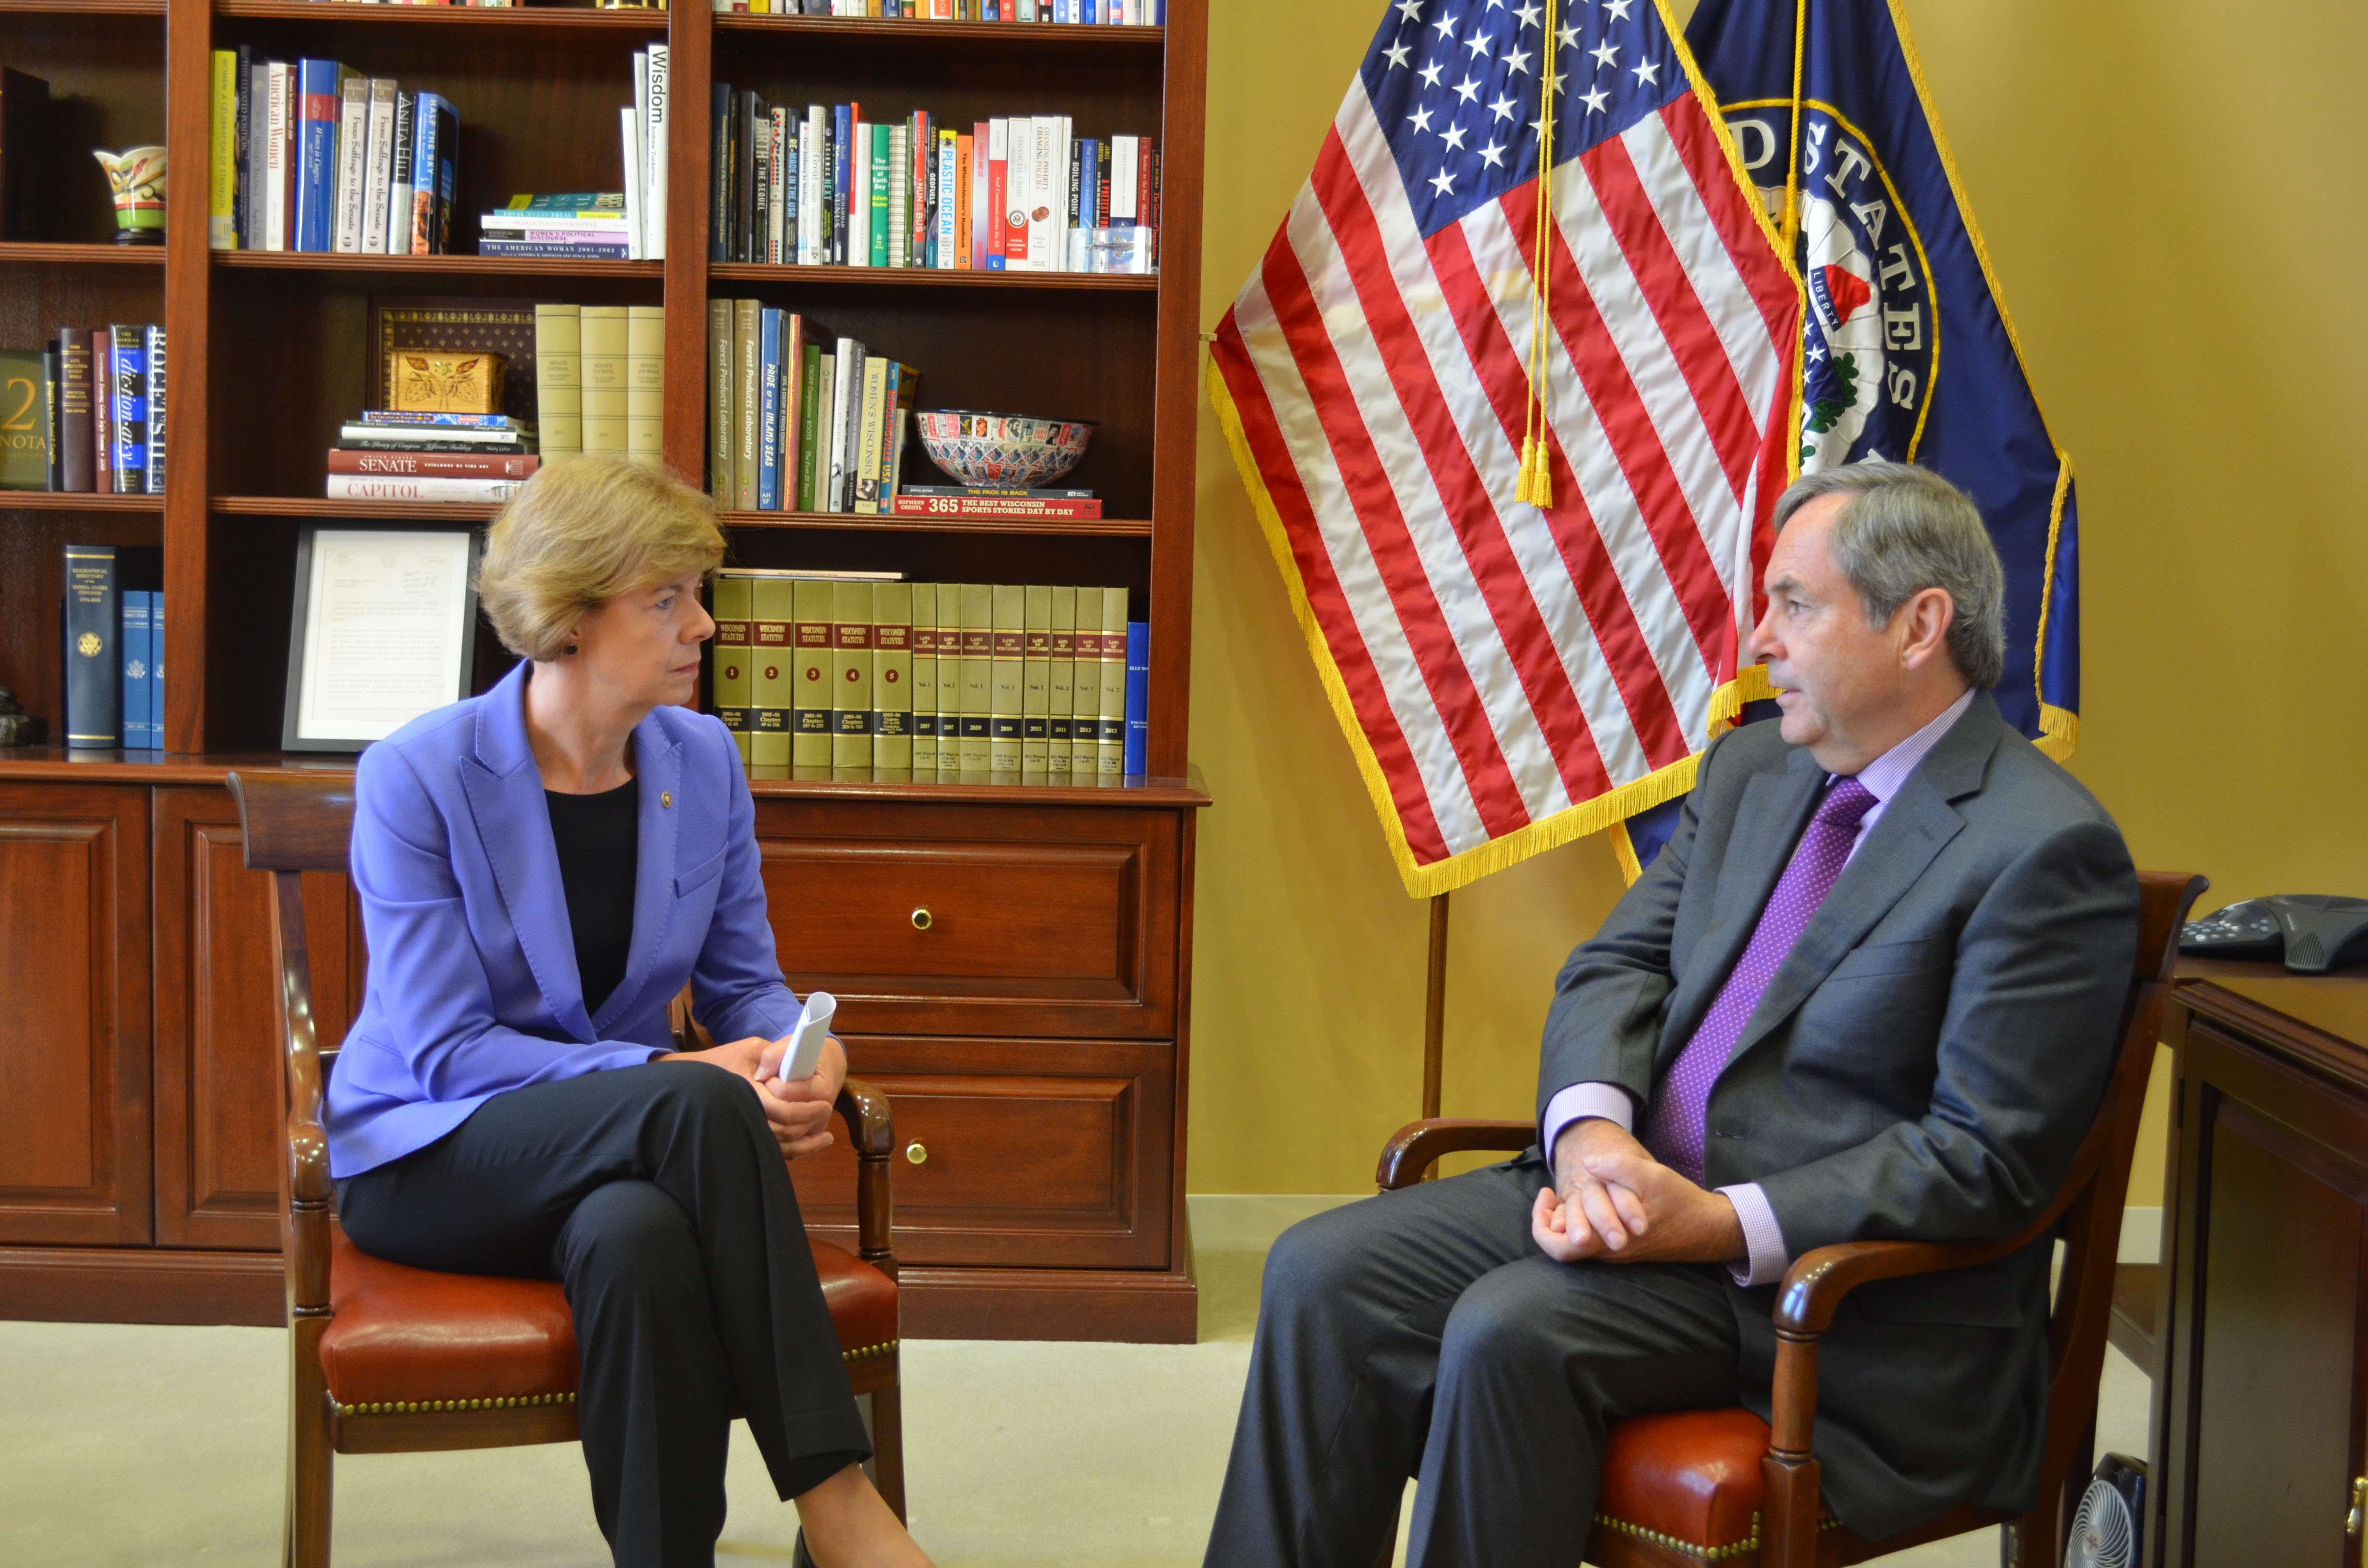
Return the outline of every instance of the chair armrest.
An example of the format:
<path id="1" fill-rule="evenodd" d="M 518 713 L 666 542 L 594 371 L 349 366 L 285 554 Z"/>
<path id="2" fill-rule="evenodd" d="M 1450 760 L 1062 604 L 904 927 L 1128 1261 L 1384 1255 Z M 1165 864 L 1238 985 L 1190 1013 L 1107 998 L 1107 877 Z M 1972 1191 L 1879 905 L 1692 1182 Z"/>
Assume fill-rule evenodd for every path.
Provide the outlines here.
<path id="1" fill-rule="evenodd" d="M 1902 1241 L 1873 1241 L 1833 1244 L 1815 1249 L 1792 1264 L 1781 1287 L 1773 1317 L 1779 1331 L 1810 1337 L 1827 1331 L 1847 1293 L 1867 1283 L 1989 1263 L 2018 1250 L 2036 1238 L 2028 1232 L 1997 1241 L 1942 1244 Z"/>
<path id="2" fill-rule="evenodd" d="M 1536 1142 L 1535 1124 L 1524 1121 L 1452 1119 L 1431 1119 L 1406 1124 L 1389 1139 L 1381 1153 L 1376 1180 L 1381 1191 L 1397 1190 L 1417 1184 L 1441 1156 L 1454 1153 L 1481 1151 L 1518 1153 Z"/>
<path id="3" fill-rule="evenodd" d="M 893 1218 L 892 1160 L 895 1140 L 890 1100 L 884 1093 L 865 1081 L 851 1077 L 844 1080 L 834 1108 L 843 1120 L 859 1163 L 857 1179 L 858 1255 L 894 1280 L 898 1272 L 892 1248 Z"/>
<path id="4" fill-rule="evenodd" d="M 843 1120 L 852 1145 L 860 1155 L 870 1154 L 883 1157 L 893 1153 L 894 1137 L 889 1096 L 866 1081 L 850 1076 L 843 1081 L 834 1109 Z"/>

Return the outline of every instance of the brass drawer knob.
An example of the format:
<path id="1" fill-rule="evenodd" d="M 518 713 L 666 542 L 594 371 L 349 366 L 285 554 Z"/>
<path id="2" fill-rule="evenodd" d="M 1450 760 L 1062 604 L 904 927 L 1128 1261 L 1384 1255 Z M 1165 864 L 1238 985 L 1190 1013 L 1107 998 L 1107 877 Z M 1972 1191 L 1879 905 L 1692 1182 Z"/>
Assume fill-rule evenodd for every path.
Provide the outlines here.
<path id="1" fill-rule="evenodd" d="M 2351 1485 L 2350 1506 L 2345 1524 L 2346 1536 L 2357 1539 L 2361 1536 L 2364 1526 L 2368 1524 L 2368 1477 L 2354 1478 Z"/>
<path id="2" fill-rule="evenodd" d="M 928 1158 L 928 1152 L 924 1144 L 917 1140 L 908 1144 L 905 1152 L 908 1162 L 916 1165 L 925 1164 Z"/>
<path id="3" fill-rule="evenodd" d="M 934 918 L 930 911 L 925 907 L 917 907 L 911 914 L 911 922 L 915 929 L 924 931 L 930 929 L 934 923 Z"/>

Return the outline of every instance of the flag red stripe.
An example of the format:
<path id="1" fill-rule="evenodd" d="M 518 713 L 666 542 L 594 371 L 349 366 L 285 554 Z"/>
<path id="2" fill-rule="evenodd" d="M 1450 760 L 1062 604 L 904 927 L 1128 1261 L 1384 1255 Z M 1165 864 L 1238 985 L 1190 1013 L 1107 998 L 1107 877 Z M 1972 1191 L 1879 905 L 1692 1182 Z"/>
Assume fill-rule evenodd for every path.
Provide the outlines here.
<path id="1" fill-rule="evenodd" d="M 1323 536 L 1231 309 L 1215 335 L 1211 352 L 1229 390 L 1244 433 L 1290 543 L 1311 611 L 1323 632 L 1358 721 L 1387 782 L 1409 850 L 1419 863 L 1446 859 L 1450 853 L 1406 737 L 1388 701 L 1321 540 Z"/>
<path id="2" fill-rule="evenodd" d="M 1731 604 L 1664 447 L 1645 412 L 1638 392 L 1558 226 L 1550 231 L 1554 327 L 1606 433 L 1704 665 L 1714 665 Z M 1528 214 L 1516 217 L 1516 201 L 1534 211 L 1535 184 L 1511 191 L 1500 201 L 1522 258 L 1535 274 L 1534 225 Z"/>
<path id="3" fill-rule="evenodd" d="M 1504 531 L 1503 524 L 1438 384 L 1430 360 L 1389 266 L 1385 241 L 1337 130 L 1328 133 L 1310 180 L 1331 227 L 1377 349 L 1420 449 L 1463 554 L 1572 801 L 1585 801 L 1603 792 L 1611 783 L 1574 687 Z"/>
<path id="4" fill-rule="evenodd" d="M 1588 505 L 1549 431 L 1556 505 L 1548 515 L 1549 526 L 1642 746 L 1650 758 L 1687 755 L 1684 732 Z M 1425 245 L 1463 341 L 1509 442 L 1519 450 L 1522 431 L 1524 369 L 1478 272 L 1461 224 L 1452 224 L 1431 235 Z"/>
<path id="5" fill-rule="evenodd" d="M 1289 239 L 1287 224 L 1265 259 L 1262 271 L 1268 299 L 1309 392 L 1311 410 L 1318 418 L 1361 528 L 1374 569 L 1388 595 L 1487 834 L 1492 838 L 1518 830 L 1531 820 L 1491 721 L 1446 625 L 1333 341 Z"/>
<path id="6" fill-rule="evenodd" d="M 1714 127 L 1694 94 L 1688 94 L 1667 105 L 1660 114 L 1706 212 L 1736 266 L 1781 356 L 1797 342 L 1799 301 L 1793 284 L 1752 210 L 1753 199 L 1733 176 Z M 1780 390 L 1777 402 L 1787 404 L 1790 399 Z"/>
<path id="7" fill-rule="evenodd" d="M 1729 358 L 1643 185 L 1625 143 L 1618 138 L 1608 138 L 1580 156 L 1622 256 L 1691 391 L 1703 427 L 1738 502 L 1748 485 L 1759 442 L 1748 404 Z"/>

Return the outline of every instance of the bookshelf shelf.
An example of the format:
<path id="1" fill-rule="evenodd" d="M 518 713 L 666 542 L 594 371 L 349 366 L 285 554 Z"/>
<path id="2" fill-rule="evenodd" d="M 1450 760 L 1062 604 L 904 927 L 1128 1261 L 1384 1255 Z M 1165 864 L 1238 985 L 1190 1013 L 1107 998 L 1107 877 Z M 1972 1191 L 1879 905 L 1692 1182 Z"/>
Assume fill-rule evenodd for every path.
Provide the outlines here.
<path id="1" fill-rule="evenodd" d="M 60 17 L 84 17 L 97 15 L 164 17 L 166 9 L 165 0 L 0 0 L 0 14 L 27 14 Z"/>
<path id="2" fill-rule="evenodd" d="M 945 534 L 1041 538 L 1080 537 L 1150 538 L 1154 530 L 1151 519 L 1102 518 L 1089 519 L 1019 517 L 941 517 L 842 513 L 796 513 L 733 510 L 718 514 L 726 527 L 737 528 Z"/>
<path id="3" fill-rule="evenodd" d="M 438 28 L 569 28 L 663 35 L 668 28 L 668 12 L 636 8 L 606 10 L 585 6 L 516 6 L 502 7 L 483 7 L 456 5 L 353 5 L 333 0 L 214 0 L 212 14 L 219 17 L 291 21 L 381 28 L 420 27 Z"/>
<path id="4" fill-rule="evenodd" d="M 734 12 L 713 14 L 714 30 L 737 34 L 791 34 L 884 42 L 975 45 L 989 48 L 1053 49 L 1068 53 L 1081 51 L 1156 56 L 1166 46 L 1166 28 L 1158 26 L 1128 27 L 1098 25 L 863 19 L 828 17 L 763 15 Z M 302 4 L 308 0 L 235 0 L 242 4 Z"/>
<path id="5" fill-rule="evenodd" d="M 211 511 L 222 516 L 272 517 L 357 520 L 382 520 L 486 521 L 499 511 L 498 504 L 460 502 L 414 503 L 250 495 L 212 497 L 208 504 Z"/>
<path id="6" fill-rule="evenodd" d="M 214 266 L 226 268 L 344 274 L 397 281 L 407 279 L 423 284 L 455 277 L 586 277 L 657 281 L 664 278 L 665 263 L 520 258 L 471 256 L 376 256 L 358 254 L 258 251 L 210 251 Z M 333 3 L 336 0 L 293 0 L 300 4 Z"/>
<path id="7" fill-rule="evenodd" d="M 0 242 L 0 263 L 84 266 L 120 266 L 163 268 L 165 250 L 160 245 L 119 245 L 112 244 L 28 242 Z"/>
<path id="8" fill-rule="evenodd" d="M 1157 276 L 1019 272 L 964 268 L 948 269 L 710 262 L 707 270 L 712 280 L 805 285 L 977 288 L 1132 293 L 1157 296 Z"/>
<path id="9" fill-rule="evenodd" d="M 163 495 L 43 492 L 0 490 L 0 512 L 21 509 L 102 513 L 160 513 L 164 508 Z"/>

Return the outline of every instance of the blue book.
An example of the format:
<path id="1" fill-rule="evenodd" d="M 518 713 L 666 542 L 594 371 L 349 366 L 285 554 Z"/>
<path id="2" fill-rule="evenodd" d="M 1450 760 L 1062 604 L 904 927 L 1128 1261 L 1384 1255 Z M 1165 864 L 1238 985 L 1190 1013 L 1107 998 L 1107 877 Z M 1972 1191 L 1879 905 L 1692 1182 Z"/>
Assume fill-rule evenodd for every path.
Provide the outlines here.
<path id="1" fill-rule="evenodd" d="M 165 649 L 165 595 L 160 590 L 150 593 L 150 627 L 152 644 L 147 687 L 150 705 L 149 713 L 153 748 L 165 750 L 165 704 L 163 659 Z"/>
<path id="2" fill-rule="evenodd" d="M 438 173 L 443 128 L 440 96 L 426 90 L 418 93 L 414 116 L 413 187 L 405 207 L 410 242 L 404 248 L 414 254 L 433 254 L 436 233 L 434 222 L 438 209 Z"/>
<path id="3" fill-rule="evenodd" d="M 123 748 L 131 750 L 155 749 L 150 687 L 153 669 L 154 647 L 151 618 L 152 592 L 140 590 L 124 590 L 120 593 L 121 675 L 120 710 Z"/>
<path id="4" fill-rule="evenodd" d="M 781 368 L 782 311 L 768 307 L 761 312 L 759 335 L 760 397 L 760 446 L 757 505 L 761 511 L 782 511 L 780 478 Z"/>
<path id="5" fill-rule="evenodd" d="M 1070 220 L 1072 225 L 1081 229 L 1090 229 L 1096 225 L 1098 201 L 1097 197 L 1100 169 L 1102 143 L 1097 139 L 1087 138 L 1081 141 L 1081 175 Z"/>
<path id="6" fill-rule="evenodd" d="M 149 414 L 144 325 L 117 324 L 110 329 L 105 394 L 109 401 L 114 494 L 145 494 L 148 453 L 147 426 Z"/>
<path id="7" fill-rule="evenodd" d="M 334 61 L 304 59 L 298 62 L 298 91 L 300 109 L 294 250 L 327 253 L 334 249 L 340 66 Z"/>
<path id="8" fill-rule="evenodd" d="M 115 546 L 68 543 L 63 549 L 64 591 L 61 619 L 61 691 L 65 744 L 70 748 L 115 748 L 121 745 L 121 656 L 116 644 L 121 631 Z"/>
<path id="9" fill-rule="evenodd" d="M 457 111 L 450 100 L 438 98 L 437 110 L 439 122 L 437 153 L 437 199 L 432 228 L 431 254 L 443 255 L 452 252 L 453 214 L 457 180 L 457 153 L 461 141 Z"/>
<path id="10" fill-rule="evenodd" d="M 1122 773 L 1129 777 L 1142 777 L 1145 772 L 1147 760 L 1148 676 L 1149 630 L 1147 622 L 1128 622 L 1126 632 L 1125 723 Z"/>
<path id="11" fill-rule="evenodd" d="M 145 493 L 159 495 L 165 492 L 167 411 L 165 329 L 153 324 L 145 327 L 143 377 L 147 404 Z"/>
<path id="12" fill-rule="evenodd" d="M 233 249 L 256 249 L 256 226 L 251 216 L 255 193 L 250 171 L 253 53 L 251 44 L 239 44 L 235 50 L 233 202 Z"/>
<path id="13" fill-rule="evenodd" d="M 848 263 L 848 244 L 852 215 L 849 201 L 852 130 L 852 105 L 838 105 L 833 110 L 834 133 L 830 169 L 831 211 L 835 218 L 831 262 L 841 266 Z"/>

